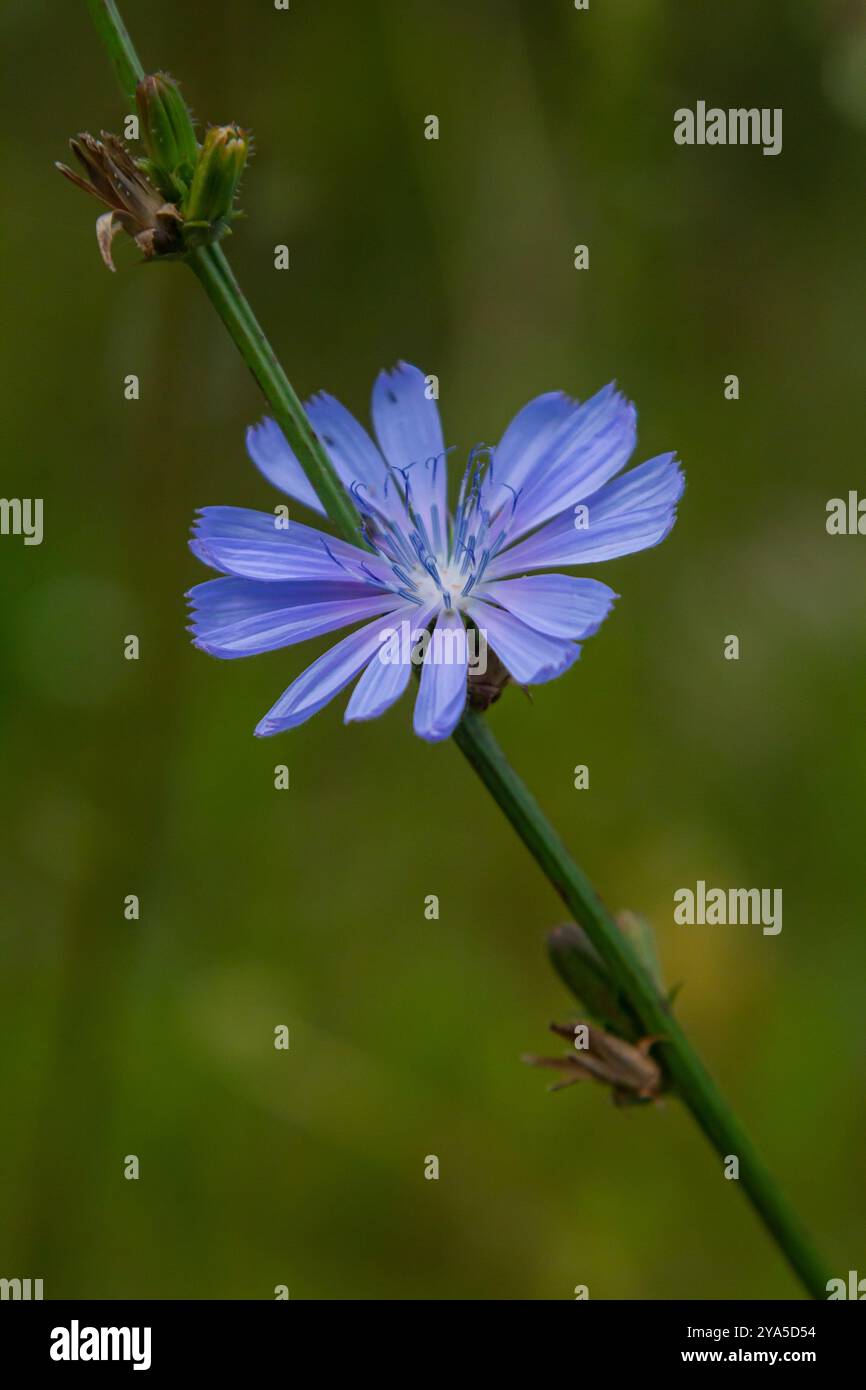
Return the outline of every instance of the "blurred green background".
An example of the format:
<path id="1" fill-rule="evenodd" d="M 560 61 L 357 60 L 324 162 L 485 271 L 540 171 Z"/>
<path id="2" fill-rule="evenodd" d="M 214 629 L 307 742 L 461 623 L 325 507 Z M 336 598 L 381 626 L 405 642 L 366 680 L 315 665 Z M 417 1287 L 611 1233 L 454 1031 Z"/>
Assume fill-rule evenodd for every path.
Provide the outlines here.
<path id="1" fill-rule="evenodd" d="M 453 746 L 427 747 L 411 735 L 409 700 L 374 725 L 342 727 L 343 697 L 292 736 L 255 741 L 254 723 L 326 641 L 246 662 L 216 663 L 188 645 L 183 591 L 207 576 L 185 547 L 194 508 L 219 502 L 270 509 L 277 499 L 244 455 L 243 433 L 263 404 L 195 280 L 182 266 L 140 267 L 131 242 L 116 243 L 117 276 L 102 269 L 92 230 L 97 210 L 52 170 L 74 131 L 119 128 L 126 108 L 80 2 L 5 0 L 3 291 L 3 495 L 45 498 L 44 545 L 2 537 L 2 882 L 0 1276 L 43 1277 L 46 1297 L 270 1298 L 282 1282 L 296 1299 L 568 1299 L 585 1282 L 592 1298 L 788 1297 L 799 1288 L 718 1160 L 679 1105 L 618 1113 L 599 1086 L 550 1095 L 519 1054 L 548 1049 L 547 1021 L 573 1012 L 545 957 L 544 932 L 563 917 L 557 900 Z M 531 395 L 559 387 L 585 397 L 614 376 L 640 407 L 639 459 L 676 447 L 689 477 L 677 527 L 662 548 L 595 568 L 623 597 L 572 673 L 527 700 L 510 690 L 489 715 L 497 735 L 610 905 L 650 916 L 685 1025 L 839 1274 L 865 1266 L 864 1109 L 866 539 L 826 536 L 826 499 L 864 485 L 863 140 L 866 123 L 866 13 L 859 3 L 626 0 L 577 13 L 569 0 L 297 0 L 282 14 L 267 0 L 124 0 L 122 11 L 146 66 L 175 72 L 199 118 L 251 126 L 258 144 L 230 257 L 299 392 L 328 388 L 366 420 L 373 376 L 401 356 L 439 375 L 447 444 L 492 440 Z M 784 108 L 784 152 L 674 146 L 673 111 L 696 103 Z M 782 887 L 785 929 L 674 926 L 672 892 L 700 877 L 713 885 Z M 291 272 L 273 271 L 274 244 L 290 245 Z M 141 922 L 123 920 L 125 894 L 141 895 Z M 123 660 L 124 634 L 140 635 L 141 661 Z M 590 245 L 590 271 L 574 271 L 574 244 Z M 124 402 L 122 380 L 138 373 L 142 399 Z M 590 790 L 573 790 L 574 764 L 590 765 Z M 721 657 L 726 634 L 740 635 L 740 662 Z M 289 764 L 291 790 L 274 790 L 274 764 Z M 440 1182 L 423 1180 L 424 1155 L 440 1157 Z M 139 1155 L 140 1181 L 123 1180 L 123 1157 Z M 292 1030 L 288 1054 L 272 1047 L 278 1023 Z M 740 401 L 722 397 L 729 372 L 740 375 Z M 440 895 L 440 921 L 423 918 L 428 893 Z M 422 138 L 429 113 L 440 116 L 439 142 Z"/>

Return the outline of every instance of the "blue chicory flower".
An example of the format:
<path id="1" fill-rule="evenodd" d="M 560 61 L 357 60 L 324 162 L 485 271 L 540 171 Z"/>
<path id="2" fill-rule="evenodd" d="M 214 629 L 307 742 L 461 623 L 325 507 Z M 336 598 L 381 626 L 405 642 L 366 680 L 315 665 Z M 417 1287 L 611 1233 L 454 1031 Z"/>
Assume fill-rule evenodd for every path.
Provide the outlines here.
<path id="1" fill-rule="evenodd" d="M 400 697 L 409 682 L 411 661 L 383 659 L 386 635 L 401 630 L 433 636 L 423 661 L 414 714 L 414 731 L 429 742 L 450 736 L 465 708 L 470 658 L 465 624 L 479 630 L 515 682 L 524 686 L 548 681 L 568 670 L 580 653 L 579 641 L 595 633 L 618 595 L 594 578 L 530 572 L 606 560 L 659 544 L 672 527 L 685 480 L 673 453 L 660 455 L 622 474 L 636 443 L 635 407 L 611 384 L 582 404 L 557 391 L 536 397 L 514 417 L 494 451 L 480 445 L 471 451 L 453 515 L 447 503 L 447 456 L 437 407 L 418 368 L 401 362 L 392 372 L 381 372 L 373 388 L 372 414 L 378 446 L 339 401 L 322 392 L 306 404 L 309 417 L 363 520 L 361 531 L 371 551 L 294 520 L 283 530 L 273 514 L 222 506 L 201 509 L 190 546 L 199 559 L 225 576 L 199 584 L 190 591 L 194 645 L 220 658 L 234 658 L 269 651 L 367 620 L 314 661 L 286 690 L 255 730 L 258 735 L 276 734 L 305 722 L 360 674 L 345 711 L 345 721 L 377 718 Z M 247 451 L 266 478 L 283 493 L 319 513 L 324 511 L 278 425 L 267 419 L 247 432 Z M 436 637 L 457 639 L 437 649 Z"/>

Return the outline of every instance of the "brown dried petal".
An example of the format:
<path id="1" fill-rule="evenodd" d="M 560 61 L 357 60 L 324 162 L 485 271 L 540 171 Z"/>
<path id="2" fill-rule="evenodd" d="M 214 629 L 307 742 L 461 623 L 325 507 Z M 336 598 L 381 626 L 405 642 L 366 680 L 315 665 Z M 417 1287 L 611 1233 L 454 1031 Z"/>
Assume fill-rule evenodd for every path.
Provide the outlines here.
<path id="1" fill-rule="evenodd" d="M 657 1039 L 649 1037 L 634 1045 L 591 1024 L 579 1023 L 562 1025 L 550 1024 L 552 1031 L 573 1042 L 578 1027 L 586 1028 L 588 1046 L 559 1058 L 525 1058 L 531 1064 L 560 1070 L 567 1078 L 551 1089 L 558 1089 L 589 1076 L 611 1087 L 614 1100 L 618 1105 L 657 1098 L 663 1088 L 664 1075 L 661 1068 L 648 1050 Z"/>
<path id="2" fill-rule="evenodd" d="M 108 269 L 113 272 L 115 271 L 111 250 L 114 237 L 121 228 L 120 222 L 115 211 L 103 213 L 96 221 L 96 235 L 101 256 Z"/>
<path id="3" fill-rule="evenodd" d="M 147 259 L 183 249 L 180 233 L 182 218 L 176 206 L 164 202 L 163 197 L 150 183 L 120 139 L 103 131 L 100 141 L 85 133 L 69 143 L 88 178 L 84 178 L 62 164 L 56 165 L 66 178 L 111 209 L 97 220 L 97 238 L 101 256 L 108 268 L 114 270 L 111 248 L 114 237 L 121 228 L 135 240 Z"/>

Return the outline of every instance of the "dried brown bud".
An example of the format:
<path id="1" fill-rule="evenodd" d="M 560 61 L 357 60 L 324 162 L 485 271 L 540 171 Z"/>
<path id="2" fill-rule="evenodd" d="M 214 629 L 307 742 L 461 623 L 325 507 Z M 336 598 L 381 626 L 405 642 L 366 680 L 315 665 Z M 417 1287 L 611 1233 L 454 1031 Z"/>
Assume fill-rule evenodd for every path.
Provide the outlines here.
<path id="1" fill-rule="evenodd" d="M 174 204 L 166 203 L 162 195 L 149 181 L 120 139 L 103 131 L 99 140 L 85 133 L 70 141 L 70 147 L 85 171 L 85 178 L 59 162 L 56 167 L 72 182 L 110 209 L 97 219 L 96 232 L 101 255 L 108 268 L 114 270 L 111 249 L 114 236 L 121 229 L 133 238 L 147 259 L 182 252 L 181 216 Z"/>
<path id="2" fill-rule="evenodd" d="M 588 1078 L 592 1078 L 611 1087 L 614 1104 L 623 1105 L 656 1100 L 664 1087 L 665 1079 L 661 1066 L 649 1053 L 655 1043 L 663 1040 L 657 1037 L 646 1037 L 633 1044 L 584 1021 L 566 1025 L 550 1024 L 551 1030 L 573 1043 L 573 1051 L 558 1058 L 527 1056 L 523 1059 L 530 1065 L 552 1068 L 561 1072 L 564 1079 L 549 1089 L 558 1090 Z"/>

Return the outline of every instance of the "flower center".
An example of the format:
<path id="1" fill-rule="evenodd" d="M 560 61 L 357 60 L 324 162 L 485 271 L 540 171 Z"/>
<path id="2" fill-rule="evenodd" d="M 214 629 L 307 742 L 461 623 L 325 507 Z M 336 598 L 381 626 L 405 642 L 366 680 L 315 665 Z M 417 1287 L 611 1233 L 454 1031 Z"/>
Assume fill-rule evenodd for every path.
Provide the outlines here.
<path id="1" fill-rule="evenodd" d="M 438 557 L 434 561 L 437 578 L 432 571 L 419 564 L 415 567 L 412 577 L 417 586 L 419 598 L 424 602 L 441 600 L 445 608 L 462 609 L 465 605 L 467 595 L 462 594 L 472 570 L 463 571 L 458 563 Z"/>

